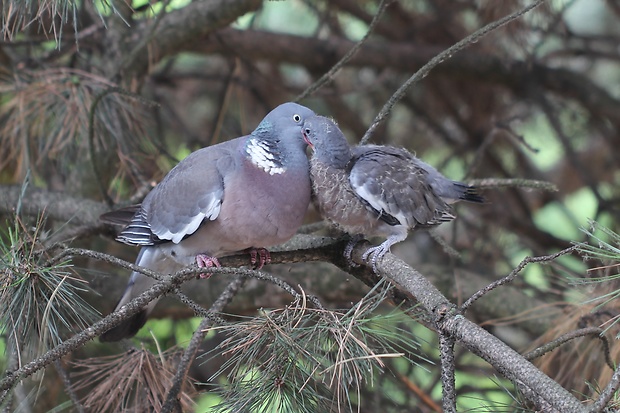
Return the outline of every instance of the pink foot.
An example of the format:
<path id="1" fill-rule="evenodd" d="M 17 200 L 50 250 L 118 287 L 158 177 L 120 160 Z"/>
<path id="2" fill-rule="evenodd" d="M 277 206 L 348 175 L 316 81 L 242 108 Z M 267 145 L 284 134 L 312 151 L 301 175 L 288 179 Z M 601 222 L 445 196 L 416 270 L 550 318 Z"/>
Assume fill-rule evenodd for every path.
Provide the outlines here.
<path id="1" fill-rule="evenodd" d="M 196 262 L 199 268 L 205 268 L 222 267 L 218 259 L 204 254 L 198 254 L 196 257 Z M 204 279 L 208 278 L 213 274 L 209 273 L 200 273 L 198 277 Z"/>
<path id="2" fill-rule="evenodd" d="M 271 263 L 271 258 L 270 253 L 267 249 L 263 248 L 249 248 L 250 257 L 250 261 L 253 267 L 257 270 L 263 268 L 263 266 Z"/>

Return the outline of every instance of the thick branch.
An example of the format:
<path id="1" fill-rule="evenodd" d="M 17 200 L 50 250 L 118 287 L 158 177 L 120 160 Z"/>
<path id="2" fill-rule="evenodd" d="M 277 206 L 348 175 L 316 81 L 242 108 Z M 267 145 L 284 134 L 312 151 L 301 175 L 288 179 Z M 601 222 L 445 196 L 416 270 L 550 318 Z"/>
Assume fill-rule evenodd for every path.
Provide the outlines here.
<path id="1" fill-rule="evenodd" d="M 109 210 L 103 203 L 87 199 L 74 197 L 62 192 L 50 191 L 30 187 L 27 188 L 21 201 L 21 212 L 26 215 L 35 216 L 43 212 L 48 216 L 60 221 L 76 225 L 87 225 L 95 227 L 99 224 L 99 216 L 103 213 Z M 8 186 L 0 186 L 0 213 L 9 214 L 15 213 L 23 188 L 19 185 L 10 185 Z"/>
<path id="2" fill-rule="evenodd" d="M 490 333 L 463 317 L 457 310 L 456 306 L 445 297 L 422 275 L 392 254 L 387 254 L 377 265 L 379 274 L 391 280 L 400 289 L 415 298 L 426 312 L 432 317 L 434 323 L 441 332 L 453 338 L 461 345 L 467 348 L 493 366 L 496 370 L 507 378 L 523 385 L 532 390 L 533 394 L 548 403 L 560 412 L 586 412 L 587 410 L 573 395 L 543 373 L 518 353 Z M 362 265 L 361 255 L 368 245 L 358 245 L 353 251 L 353 259 Z M 540 400 L 531 400 L 537 404 Z"/>
<path id="3" fill-rule="evenodd" d="M 452 57 L 433 69 L 434 74 L 450 75 L 451 79 L 473 78 L 487 82 L 503 84 L 519 95 L 537 85 L 557 94 L 577 100 L 601 117 L 608 117 L 616 123 L 620 123 L 620 101 L 585 77 L 578 74 L 573 71 L 560 68 L 551 68 L 535 62 L 511 61 L 493 56 L 485 55 L 468 50 Z M 333 37 L 322 39 L 251 30 L 238 30 L 226 28 L 211 34 L 208 38 L 185 45 L 185 49 L 203 53 L 217 53 L 230 56 L 241 56 L 249 60 L 266 60 L 293 63 L 318 70 L 327 70 L 351 49 L 355 43 L 345 39 Z M 409 73 L 419 68 L 444 49 L 425 45 L 388 43 L 368 40 L 348 62 L 347 66 L 362 67 L 388 68 Z"/>
<path id="4" fill-rule="evenodd" d="M 99 226 L 99 215 L 108 210 L 103 203 L 68 195 L 63 193 L 31 188 L 26 191 L 22 204 L 22 214 L 37 216 L 42 210 L 50 218 L 58 221 L 91 227 Z M 508 317 L 540 305 L 534 298 L 526 297 L 523 292 L 510 286 L 506 286 L 490 298 L 485 296 L 477 310 L 491 318 Z M 297 263 L 303 261 L 323 260 L 335 263 L 345 271 L 351 271 L 337 253 L 331 253 L 330 248 L 338 249 L 338 245 L 329 244 L 317 251 L 319 237 L 298 235 L 281 247 L 291 251 L 299 249 L 304 251 L 286 252 L 277 262 Z M 297 282 L 312 283 L 312 289 L 324 298 L 332 297 L 326 301 L 339 305 L 338 298 L 347 301 L 351 299 L 343 289 L 334 290 L 339 282 L 338 279 L 332 280 L 328 277 L 320 277 L 311 270 L 296 275 L 303 278 Z M 0 213 L 11 214 L 16 208 L 21 190 L 21 186 L 0 186 Z M 107 278 L 96 277 L 89 280 L 93 288 L 104 297 L 120 295 L 125 287 L 124 282 L 111 282 Z M 214 298 L 215 291 L 219 291 L 226 280 L 215 277 L 208 283 L 197 283 L 191 287 L 193 292 L 205 299 Z M 523 326 L 529 331 L 538 335 L 547 330 L 554 317 L 548 314 L 524 321 Z M 475 274 L 463 273 L 467 279 L 462 292 L 465 296 L 471 295 L 481 286 L 487 283 L 484 278 Z M 158 306 L 153 317 L 169 316 L 171 312 L 177 317 L 184 316 L 177 302 L 170 300 Z M 453 296 L 455 284 L 443 282 L 439 277 L 428 277 L 437 285 L 441 284 L 441 291 L 448 296 Z M 247 264 L 247 255 L 223 258 L 222 263 L 226 266 L 235 266 Z M 249 288 L 247 300 L 237 300 L 237 305 L 244 303 L 253 308 L 256 303 L 248 298 L 258 299 Z M 363 271 L 352 273 L 359 278 L 368 277 L 367 284 L 374 285 L 377 279 Z M 356 283 L 348 283 L 346 291 L 352 295 L 360 293 Z M 275 299 L 269 304 L 278 305 L 277 296 L 272 294 L 269 299 Z M 501 301 L 502 306 L 495 304 L 496 300 Z M 266 304 L 262 300 L 259 305 Z"/>
<path id="5" fill-rule="evenodd" d="M 127 46 L 127 50 L 133 50 L 130 61 L 124 61 L 125 68 L 129 80 L 133 77 L 141 78 L 147 70 L 149 62 L 158 62 L 162 58 L 185 48 L 188 43 L 205 36 L 215 30 L 227 26 L 241 16 L 257 9 L 263 3 L 259 0 L 213 0 L 193 2 L 184 7 L 169 12 L 158 21 L 154 31 L 151 25 L 156 23 L 151 20 L 144 20 L 133 31 L 130 45 Z M 144 42 L 144 37 L 149 37 L 150 42 Z"/>

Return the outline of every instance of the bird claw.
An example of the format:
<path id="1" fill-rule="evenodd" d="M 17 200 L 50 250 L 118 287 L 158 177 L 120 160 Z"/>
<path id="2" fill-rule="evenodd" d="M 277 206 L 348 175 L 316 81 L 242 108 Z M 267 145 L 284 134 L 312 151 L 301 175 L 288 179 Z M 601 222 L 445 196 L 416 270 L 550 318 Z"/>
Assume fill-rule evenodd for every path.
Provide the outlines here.
<path id="1" fill-rule="evenodd" d="M 390 246 L 384 246 L 382 243 L 381 245 L 369 248 L 362 256 L 363 260 L 368 263 L 370 257 L 370 263 L 374 272 L 377 273 L 377 261 L 383 258 L 386 253 L 390 251 Z"/>
<path id="2" fill-rule="evenodd" d="M 270 253 L 267 249 L 263 248 L 250 248 L 249 252 L 250 254 L 250 260 L 251 264 L 254 268 L 254 269 L 258 270 L 262 269 L 265 265 L 269 265 L 271 262 L 271 257 Z"/>
<path id="3" fill-rule="evenodd" d="M 212 268 L 217 267 L 215 268 L 222 267 L 218 259 L 204 254 L 198 254 L 196 257 L 196 262 L 199 268 Z M 210 278 L 212 275 L 212 273 L 200 273 L 197 278 L 206 279 Z"/>

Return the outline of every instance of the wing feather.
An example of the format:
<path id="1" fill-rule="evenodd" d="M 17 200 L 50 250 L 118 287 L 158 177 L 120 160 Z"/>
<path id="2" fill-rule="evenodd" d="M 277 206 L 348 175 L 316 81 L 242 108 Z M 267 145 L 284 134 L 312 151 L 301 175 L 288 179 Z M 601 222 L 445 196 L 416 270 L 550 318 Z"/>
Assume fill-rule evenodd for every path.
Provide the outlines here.
<path id="1" fill-rule="evenodd" d="M 391 225 L 403 225 L 410 228 L 432 226 L 455 218 L 452 208 L 434 192 L 428 179 L 428 172 L 417 165 L 412 154 L 403 149 L 390 147 L 371 145 L 354 147 L 349 179 L 352 188 L 359 198 L 377 212 L 379 218 Z"/>
<path id="2" fill-rule="evenodd" d="M 232 140 L 208 147 L 192 153 L 171 170 L 165 177 L 147 196 L 127 227 L 117 236 L 119 241 L 134 245 L 146 246 L 168 241 L 178 243 L 195 232 L 205 221 L 217 219 L 224 196 L 224 175 L 234 171 L 237 166 L 234 155 L 242 138 Z"/>

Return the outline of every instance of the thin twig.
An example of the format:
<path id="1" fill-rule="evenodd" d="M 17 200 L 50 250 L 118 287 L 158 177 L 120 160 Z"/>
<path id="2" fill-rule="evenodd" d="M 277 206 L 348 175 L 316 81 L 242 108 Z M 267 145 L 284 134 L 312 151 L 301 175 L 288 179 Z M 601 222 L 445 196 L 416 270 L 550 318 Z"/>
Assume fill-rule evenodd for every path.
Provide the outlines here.
<path id="1" fill-rule="evenodd" d="M 558 190 L 557 186 L 550 182 L 538 180 L 515 178 L 485 178 L 481 179 L 476 179 L 468 180 L 467 183 L 481 189 L 488 188 L 529 188 L 551 192 L 557 192 Z"/>
<path id="2" fill-rule="evenodd" d="M 475 301 L 489 292 L 498 287 L 506 284 L 514 280 L 521 271 L 530 263 L 544 263 L 552 261 L 563 255 L 568 254 L 578 249 L 578 246 L 572 246 L 551 255 L 535 257 L 526 256 L 510 274 L 490 284 L 475 293 L 462 305 L 460 310 L 464 313 Z"/>
<path id="3" fill-rule="evenodd" d="M 60 360 L 55 360 L 54 363 L 55 368 L 61 379 L 64 385 L 66 391 L 70 398 L 74 408 L 77 413 L 84 413 L 84 408 L 73 388 L 69 375 L 65 369 L 60 362 Z"/>
<path id="4" fill-rule="evenodd" d="M 151 106 L 158 106 L 158 104 L 139 95 L 128 91 L 119 87 L 110 87 L 97 95 L 93 101 L 89 110 L 88 139 L 88 147 L 90 159 L 93 167 L 93 171 L 102 196 L 109 207 L 113 206 L 114 202 L 109 195 L 106 188 L 105 189 L 97 161 L 95 151 L 94 137 L 95 133 L 95 118 L 96 108 L 103 98 L 112 93 L 117 93 L 131 97 L 139 101 L 144 104 Z"/>
<path id="5" fill-rule="evenodd" d="M 353 56 L 369 37 L 387 7 L 393 0 L 381 0 L 378 10 L 370 23 L 367 31 L 363 38 L 359 41 L 326 73 L 302 92 L 300 95 L 295 98 L 295 103 L 307 97 L 319 89 L 325 84 L 332 80 L 335 75 Z"/>
<path id="6" fill-rule="evenodd" d="M 178 394 L 180 393 L 182 385 L 186 378 L 190 367 L 203 340 L 208 331 L 208 328 L 213 322 L 211 318 L 205 317 L 200 324 L 194 333 L 191 340 L 178 365 L 171 389 L 169 391 L 165 402 L 162 408 L 162 413 L 171 413 L 178 403 Z M 228 285 L 218 298 L 213 304 L 209 312 L 214 313 L 220 313 L 224 308 L 234 297 L 246 282 L 245 278 L 236 276 Z"/>
<path id="7" fill-rule="evenodd" d="M 384 121 L 390 113 L 394 105 L 402 98 L 409 87 L 418 82 L 428 75 L 433 68 L 451 57 L 456 53 L 479 40 L 491 32 L 504 25 L 518 18 L 543 3 L 546 0 L 536 0 L 531 4 L 522 9 L 503 18 L 493 22 L 476 31 L 442 52 L 433 58 L 410 77 L 390 98 L 383 107 L 360 141 L 361 144 L 365 144 L 370 138 L 380 123 Z"/>
<path id="8" fill-rule="evenodd" d="M 600 340 L 603 346 L 603 352 L 607 364 L 612 370 L 616 369 L 614 363 L 611 359 L 609 342 L 607 338 L 604 334 L 604 330 L 598 327 L 588 327 L 573 331 L 565 334 L 552 341 L 524 354 L 523 357 L 530 361 L 558 348 L 562 345 L 573 339 L 591 335 Z"/>
<path id="9" fill-rule="evenodd" d="M 206 309 L 178 289 L 174 293 L 179 299 L 182 303 L 186 305 L 198 316 L 211 319 L 214 323 L 220 325 L 225 323 L 224 319 L 218 316 L 211 310 Z"/>
<path id="10" fill-rule="evenodd" d="M 447 336 L 444 332 L 439 332 L 439 340 L 441 367 L 442 395 L 443 412 L 448 413 L 456 413 L 456 399 L 455 376 L 455 369 L 454 348 L 455 342 L 454 338 Z"/>
<path id="11" fill-rule="evenodd" d="M 610 401 L 620 387 L 620 366 L 618 366 L 611 378 L 611 379 L 607 386 L 601 393 L 599 397 L 591 407 L 589 411 L 591 413 L 598 413 L 603 411 L 608 405 Z"/>

